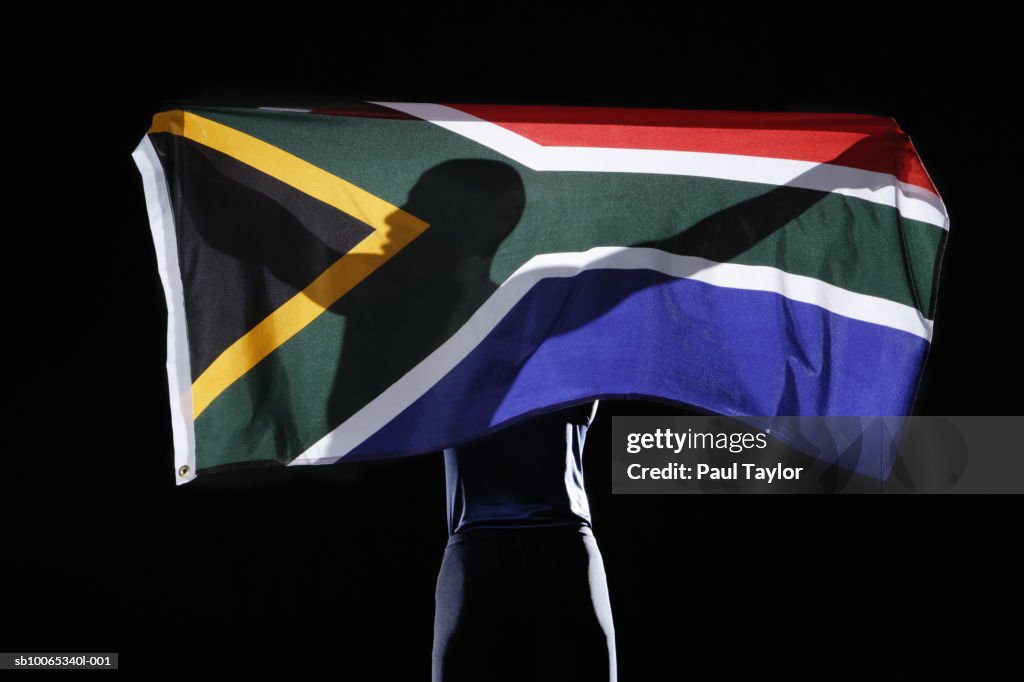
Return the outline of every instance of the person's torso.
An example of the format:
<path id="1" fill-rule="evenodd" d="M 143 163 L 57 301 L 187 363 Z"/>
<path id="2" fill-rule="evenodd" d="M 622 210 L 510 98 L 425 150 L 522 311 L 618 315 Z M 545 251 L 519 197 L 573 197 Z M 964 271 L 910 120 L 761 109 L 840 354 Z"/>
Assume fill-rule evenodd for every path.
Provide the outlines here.
<path id="1" fill-rule="evenodd" d="M 470 444 L 444 450 L 447 491 L 447 508 L 449 536 L 481 528 L 519 528 L 537 526 L 591 525 L 589 505 L 584 485 L 582 456 L 586 436 L 595 406 L 593 402 L 528 419 Z"/>

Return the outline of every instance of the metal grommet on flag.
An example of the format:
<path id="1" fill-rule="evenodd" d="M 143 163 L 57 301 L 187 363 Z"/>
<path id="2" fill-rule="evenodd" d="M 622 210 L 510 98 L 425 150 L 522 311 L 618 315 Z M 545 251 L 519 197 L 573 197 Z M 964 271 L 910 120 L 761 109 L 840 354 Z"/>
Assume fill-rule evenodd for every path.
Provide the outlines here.
<path id="1" fill-rule="evenodd" d="M 187 465 L 182 465 L 178 471 L 179 477 L 187 477 L 190 472 L 190 467 Z"/>

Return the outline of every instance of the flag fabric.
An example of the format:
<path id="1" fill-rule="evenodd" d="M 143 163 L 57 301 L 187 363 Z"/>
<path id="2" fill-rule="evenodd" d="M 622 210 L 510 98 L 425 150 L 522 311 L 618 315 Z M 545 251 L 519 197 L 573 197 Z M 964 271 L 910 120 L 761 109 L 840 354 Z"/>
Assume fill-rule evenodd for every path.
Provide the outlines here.
<path id="1" fill-rule="evenodd" d="M 931 339 L 939 265 L 948 229 L 946 210 L 909 139 L 893 119 L 864 115 L 364 102 L 323 110 L 193 107 L 159 113 L 134 155 L 140 169 L 168 312 L 167 355 L 177 482 L 223 466 L 254 463 L 321 464 L 426 453 L 465 442 L 525 416 L 597 398 L 660 398 L 721 415 L 908 415 Z"/>

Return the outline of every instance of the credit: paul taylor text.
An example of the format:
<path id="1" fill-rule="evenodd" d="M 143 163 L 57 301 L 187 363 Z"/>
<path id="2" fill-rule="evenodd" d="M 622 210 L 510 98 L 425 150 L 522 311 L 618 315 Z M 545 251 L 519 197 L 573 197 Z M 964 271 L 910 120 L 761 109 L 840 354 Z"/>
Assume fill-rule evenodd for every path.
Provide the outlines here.
<path id="1" fill-rule="evenodd" d="M 781 463 L 773 466 L 765 467 L 748 463 L 734 463 L 722 466 L 715 466 L 702 463 L 691 466 L 678 463 L 673 463 L 659 467 L 646 467 L 638 463 L 632 463 L 627 468 L 627 475 L 634 480 L 762 480 L 770 483 L 780 480 L 799 480 L 804 467 L 784 467 Z"/>

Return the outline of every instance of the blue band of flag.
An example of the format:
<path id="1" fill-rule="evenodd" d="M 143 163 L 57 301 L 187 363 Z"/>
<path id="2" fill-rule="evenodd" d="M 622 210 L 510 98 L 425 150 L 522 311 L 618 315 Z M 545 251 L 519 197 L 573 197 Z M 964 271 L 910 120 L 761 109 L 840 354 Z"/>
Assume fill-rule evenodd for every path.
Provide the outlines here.
<path id="1" fill-rule="evenodd" d="M 678 396 L 681 402 L 709 412 L 730 415 L 902 415 L 908 413 L 928 343 L 918 336 L 878 324 L 848 318 L 807 303 L 795 302 L 776 293 L 719 287 L 650 270 L 589 270 L 572 277 L 547 279 L 538 283 L 464 360 L 408 408 L 346 456 L 346 460 L 429 451 L 456 444 L 525 415 L 599 397 Z M 866 463 L 867 473 L 879 473 L 879 465 Z"/>

